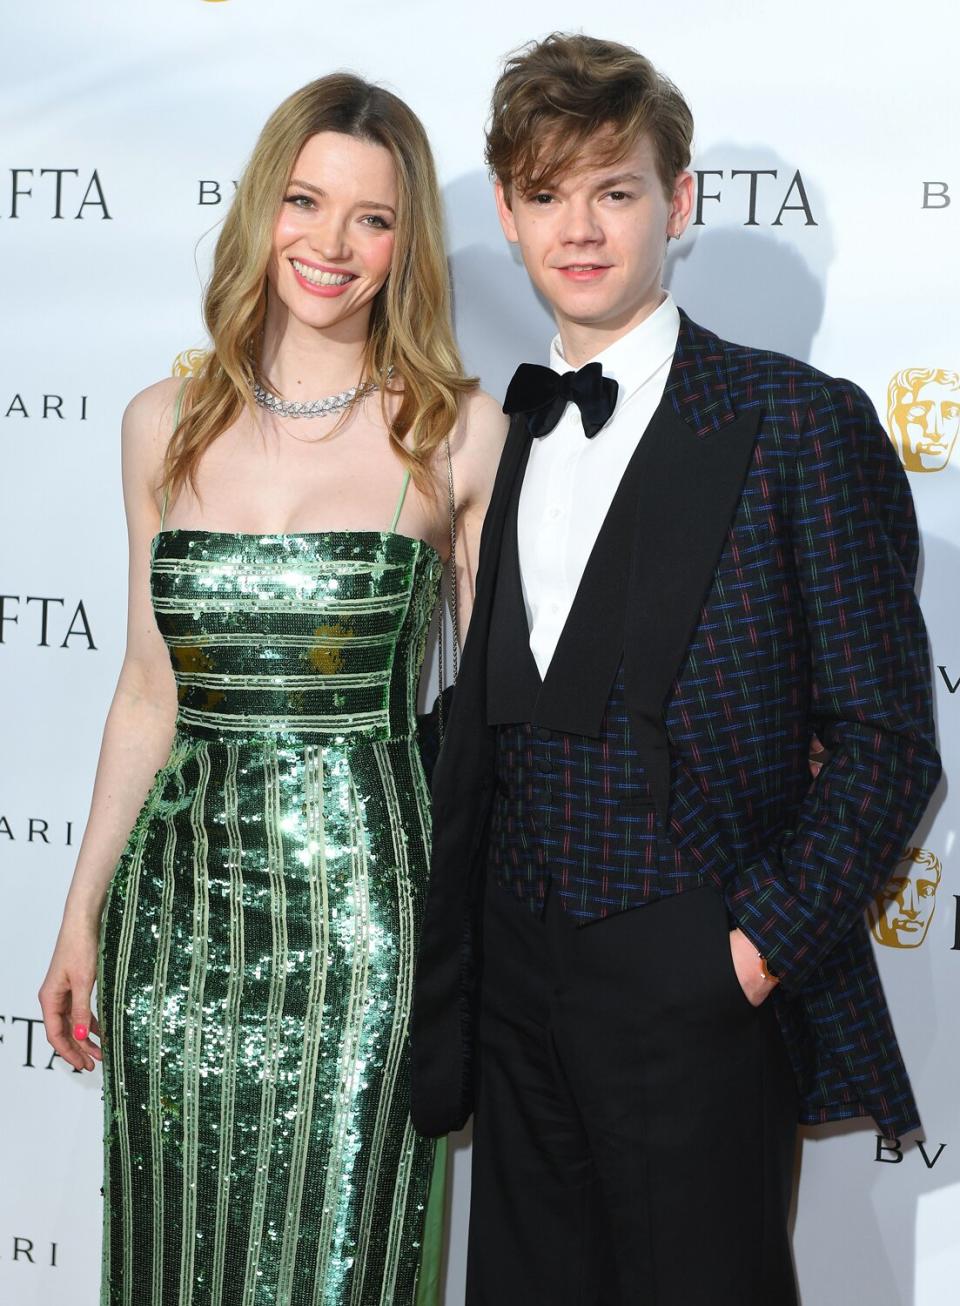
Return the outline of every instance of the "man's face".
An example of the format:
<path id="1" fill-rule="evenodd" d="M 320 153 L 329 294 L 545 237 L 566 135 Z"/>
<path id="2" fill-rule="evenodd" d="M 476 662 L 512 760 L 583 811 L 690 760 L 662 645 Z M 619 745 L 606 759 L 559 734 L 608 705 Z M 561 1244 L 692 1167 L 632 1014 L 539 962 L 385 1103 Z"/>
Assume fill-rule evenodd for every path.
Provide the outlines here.
<path id="1" fill-rule="evenodd" d="M 935 897 L 940 877 L 939 866 L 920 863 L 908 857 L 898 864 L 895 875 L 875 901 L 873 931 L 877 941 L 887 946 L 899 948 L 914 948 L 923 943 L 935 909 Z"/>
<path id="2" fill-rule="evenodd" d="M 960 390 L 933 378 L 919 387 L 914 397 L 900 405 L 896 414 L 896 420 L 902 432 L 906 465 L 914 470 L 934 471 L 943 468 L 949 459 L 960 428 Z"/>
<path id="3" fill-rule="evenodd" d="M 562 334 L 570 326 L 576 339 L 596 345 L 596 353 L 649 315 L 662 299 L 661 277 L 668 235 L 679 236 L 689 220 L 692 197 L 691 174 L 681 173 L 669 199 L 657 173 L 652 141 L 643 135 L 616 163 L 592 167 L 589 144 L 574 167 L 551 186 L 523 195 L 514 187 L 509 206 L 501 186 L 496 186 L 499 215 L 507 239 L 518 242 L 525 265 L 536 289 L 549 301 Z"/>

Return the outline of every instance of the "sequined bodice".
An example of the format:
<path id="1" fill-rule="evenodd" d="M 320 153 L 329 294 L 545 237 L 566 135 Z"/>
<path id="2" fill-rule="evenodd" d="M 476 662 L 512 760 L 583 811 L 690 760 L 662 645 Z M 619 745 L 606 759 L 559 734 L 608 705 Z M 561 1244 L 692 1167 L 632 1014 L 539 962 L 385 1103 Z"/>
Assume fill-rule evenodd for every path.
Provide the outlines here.
<path id="1" fill-rule="evenodd" d="M 154 540 L 151 582 L 156 620 L 170 652 L 178 688 L 178 731 L 208 738 L 287 734 L 311 738 L 358 736 L 375 741 L 414 733 L 417 685 L 426 636 L 439 589 L 441 562 L 434 549 L 425 542 L 392 532 L 342 531 L 303 534 L 251 535 L 192 530 L 163 530 Z"/>

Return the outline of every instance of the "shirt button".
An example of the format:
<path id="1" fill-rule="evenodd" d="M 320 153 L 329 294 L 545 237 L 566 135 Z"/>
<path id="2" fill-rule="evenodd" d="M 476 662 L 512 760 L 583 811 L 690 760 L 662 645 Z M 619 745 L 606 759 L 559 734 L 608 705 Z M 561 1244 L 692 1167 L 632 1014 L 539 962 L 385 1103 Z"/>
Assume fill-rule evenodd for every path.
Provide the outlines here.
<path id="1" fill-rule="evenodd" d="M 552 614 L 557 614 L 560 610 L 560 605 L 554 602 L 550 604 L 549 609 Z"/>
<path id="2" fill-rule="evenodd" d="M 549 509 L 547 516 L 551 519 L 556 521 L 562 514 L 561 508 L 554 506 Z"/>

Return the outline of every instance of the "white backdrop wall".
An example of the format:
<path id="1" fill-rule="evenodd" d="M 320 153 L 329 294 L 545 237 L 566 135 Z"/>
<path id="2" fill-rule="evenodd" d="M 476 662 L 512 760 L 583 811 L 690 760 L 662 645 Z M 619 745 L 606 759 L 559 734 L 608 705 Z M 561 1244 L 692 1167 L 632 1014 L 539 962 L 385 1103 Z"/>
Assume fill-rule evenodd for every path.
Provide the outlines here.
<path id="1" fill-rule="evenodd" d="M 625 0 L 530 0 L 459 9 L 437 0 L 328 7 L 306 0 L 49 1 L 41 6 L 4 5 L 0 217 L 4 343 L 0 359 L 0 1057 L 0 1301 L 5 1306 L 93 1306 L 97 1299 L 100 1228 L 100 1080 L 49 1062 L 36 1000 L 89 800 L 101 726 L 123 651 L 126 558 L 117 455 L 120 414 L 132 393 L 169 372 L 179 351 L 204 344 L 198 304 L 216 232 L 241 167 L 268 112 L 295 87 L 334 68 L 351 68 L 398 91 L 423 118 L 435 148 L 447 205 L 459 337 L 469 366 L 499 395 L 517 361 L 543 359 L 551 326 L 500 234 L 482 161 L 482 131 L 490 88 L 504 52 L 553 28 L 587 30 L 637 45 L 677 81 L 695 109 L 702 218 L 672 252 L 669 284 L 691 316 L 738 341 L 779 348 L 863 384 L 884 416 L 891 379 L 908 368 L 932 373 L 908 378 L 891 421 L 932 469 L 910 471 L 925 545 L 921 592 L 931 636 L 945 781 L 915 841 L 940 867 L 914 874 L 877 928 L 879 960 L 924 1116 L 927 1143 L 882 1149 L 869 1122 L 810 1134 L 803 1148 L 795 1242 L 804 1306 L 953 1306 L 960 1281 L 960 1040 L 957 1036 L 960 882 L 955 835 L 960 806 L 950 789 L 960 742 L 960 623 L 955 594 L 960 557 L 957 292 L 960 183 L 955 62 L 960 23 L 952 0 L 783 6 L 711 0 L 643 7 Z M 454 1151 L 447 1303 L 462 1303 L 469 1149 L 463 1138 Z"/>

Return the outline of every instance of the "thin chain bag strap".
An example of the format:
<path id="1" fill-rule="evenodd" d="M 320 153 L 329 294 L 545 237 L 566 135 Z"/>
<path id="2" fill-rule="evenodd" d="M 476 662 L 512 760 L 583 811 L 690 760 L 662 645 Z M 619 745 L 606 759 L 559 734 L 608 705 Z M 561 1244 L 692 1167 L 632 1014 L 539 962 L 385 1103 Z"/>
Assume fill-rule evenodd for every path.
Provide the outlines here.
<path id="1" fill-rule="evenodd" d="M 445 443 L 447 474 L 450 541 L 450 550 L 448 562 L 451 609 L 453 686 L 458 679 L 460 649 L 458 619 L 458 588 L 456 558 L 456 503 L 450 443 L 447 436 Z M 439 618 L 438 643 L 438 735 L 441 744 L 444 732 L 445 648 L 445 625 L 442 607 Z"/>

